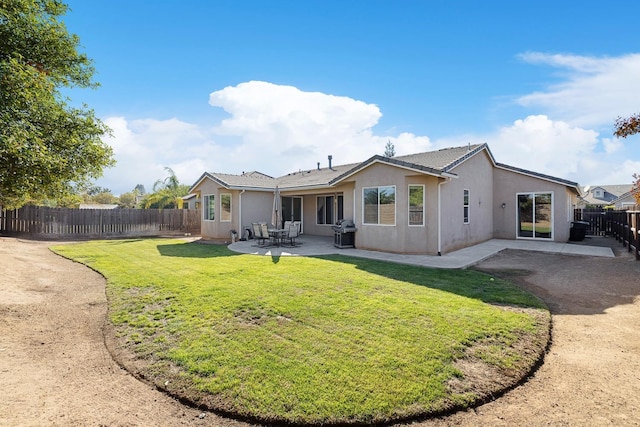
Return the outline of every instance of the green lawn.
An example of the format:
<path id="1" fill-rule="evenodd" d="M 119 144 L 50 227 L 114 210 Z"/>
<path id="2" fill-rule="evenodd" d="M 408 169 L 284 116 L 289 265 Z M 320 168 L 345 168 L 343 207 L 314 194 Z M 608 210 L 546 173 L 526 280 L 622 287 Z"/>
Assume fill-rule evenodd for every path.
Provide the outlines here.
<path id="1" fill-rule="evenodd" d="M 474 386 L 472 376 L 467 377 L 464 367 L 474 362 L 515 381 L 529 370 L 546 346 L 549 314 L 537 299 L 506 282 L 478 272 L 437 270 L 340 256 L 303 258 L 237 255 L 224 247 L 164 239 L 139 240 L 91 242 L 56 246 L 53 251 L 96 269 L 106 277 L 109 315 L 121 346 L 136 357 L 122 362 L 170 393 L 218 410 L 262 420 L 301 423 L 380 422 L 433 413 L 453 407 L 463 407 L 496 391 Z"/>

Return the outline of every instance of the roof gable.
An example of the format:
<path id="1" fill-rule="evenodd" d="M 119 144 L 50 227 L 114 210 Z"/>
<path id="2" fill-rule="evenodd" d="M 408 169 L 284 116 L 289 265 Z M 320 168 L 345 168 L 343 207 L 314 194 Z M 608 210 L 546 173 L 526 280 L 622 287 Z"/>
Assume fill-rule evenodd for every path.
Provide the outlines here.
<path id="1" fill-rule="evenodd" d="M 200 185 L 205 179 L 209 179 L 215 182 L 219 185 L 227 189 L 246 189 L 261 190 L 265 191 L 272 190 L 276 187 L 277 183 L 276 179 L 260 172 L 253 171 L 240 175 L 217 173 L 213 173 L 205 172 L 190 189 L 189 192 L 194 192 L 194 189 Z"/>
<path id="2" fill-rule="evenodd" d="M 484 144 L 479 144 L 456 147 L 444 148 L 439 150 L 414 154 L 410 155 L 394 157 L 394 159 L 444 172 L 448 172 L 469 158 L 488 147 L 486 143 Z"/>
<path id="3" fill-rule="evenodd" d="M 381 163 L 403 168 L 430 175 L 437 176 L 455 178 L 458 176 L 454 173 L 450 172 L 453 168 L 484 149 L 487 148 L 487 144 L 469 145 L 466 146 L 446 148 L 434 151 L 426 152 L 394 157 L 388 157 L 376 155 L 361 163 L 356 165 L 350 170 L 333 180 L 330 184 L 335 184 L 376 163 Z"/>

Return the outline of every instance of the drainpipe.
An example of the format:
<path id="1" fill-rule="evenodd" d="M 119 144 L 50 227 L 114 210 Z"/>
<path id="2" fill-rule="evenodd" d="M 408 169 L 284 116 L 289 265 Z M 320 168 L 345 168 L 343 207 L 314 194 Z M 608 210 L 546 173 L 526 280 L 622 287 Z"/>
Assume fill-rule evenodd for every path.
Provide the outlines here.
<path id="1" fill-rule="evenodd" d="M 441 185 L 442 185 L 451 181 L 451 178 L 447 177 L 445 180 L 438 183 L 438 189 L 437 194 L 438 202 L 438 219 L 437 230 L 438 238 L 437 236 L 438 242 L 438 253 L 437 251 L 438 256 L 442 256 L 441 249 L 442 244 L 441 225 L 441 218 L 442 214 L 441 203 Z"/>
<path id="2" fill-rule="evenodd" d="M 242 195 L 246 190 L 247 189 L 243 189 L 239 194 L 239 206 L 238 210 L 239 218 L 238 224 L 239 222 L 239 229 L 238 231 L 241 238 L 244 235 L 244 231 L 242 227 Z"/>

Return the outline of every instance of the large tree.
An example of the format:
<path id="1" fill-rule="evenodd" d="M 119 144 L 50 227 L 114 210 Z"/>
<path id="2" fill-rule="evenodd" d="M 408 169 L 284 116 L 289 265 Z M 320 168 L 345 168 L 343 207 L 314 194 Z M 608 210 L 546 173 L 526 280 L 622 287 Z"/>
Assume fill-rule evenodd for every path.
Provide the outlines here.
<path id="1" fill-rule="evenodd" d="M 640 133 L 640 112 L 627 118 L 617 117 L 614 127 L 614 135 L 620 138 L 625 138 L 632 135 Z M 640 174 L 634 174 L 633 176 L 634 180 L 633 187 L 634 196 L 636 200 L 636 203 L 640 205 Z"/>
<path id="2" fill-rule="evenodd" d="M 101 175 L 104 168 L 114 164 L 112 149 L 101 139 L 109 130 L 85 104 L 80 108 L 69 105 L 70 99 L 59 92 L 63 88 L 94 88 L 98 85 L 92 81 L 94 70 L 91 62 L 85 54 L 79 52 L 79 37 L 70 33 L 59 19 L 69 8 L 58 0 L 0 0 L 0 205 L 5 208 L 19 207 L 25 203 L 67 197 L 79 185 L 84 185 Z"/>

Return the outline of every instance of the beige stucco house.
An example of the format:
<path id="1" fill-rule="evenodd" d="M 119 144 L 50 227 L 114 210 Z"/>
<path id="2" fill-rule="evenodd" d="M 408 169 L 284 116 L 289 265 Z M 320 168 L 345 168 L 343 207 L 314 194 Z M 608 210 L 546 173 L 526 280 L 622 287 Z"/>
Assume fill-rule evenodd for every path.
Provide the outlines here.
<path id="1" fill-rule="evenodd" d="M 362 249 L 411 254 L 442 254 L 494 238 L 507 239 L 534 239 L 563 242 L 569 239 L 572 216 L 579 192 L 577 183 L 497 163 L 487 144 L 480 144 L 396 157 L 374 156 L 360 163 L 333 166 L 330 159 L 328 167 L 301 171 L 275 178 L 255 171 L 238 175 L 205 172 L 192 187 L 190 192 L 198 195 L 203 212 L 202 238 L 228 240 L 232 229 L 241 233 L 254 222 L 271 222 L 276 187 L 279 193 L 283 220 L 301 221 L 302 232 L 310 235 L 333 236 L 332 225 L 341 219 L 352 219 L 356 224 L 355 246 Z"/>

